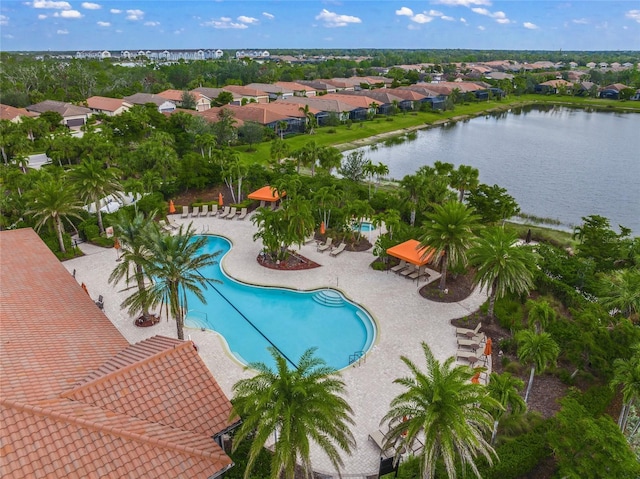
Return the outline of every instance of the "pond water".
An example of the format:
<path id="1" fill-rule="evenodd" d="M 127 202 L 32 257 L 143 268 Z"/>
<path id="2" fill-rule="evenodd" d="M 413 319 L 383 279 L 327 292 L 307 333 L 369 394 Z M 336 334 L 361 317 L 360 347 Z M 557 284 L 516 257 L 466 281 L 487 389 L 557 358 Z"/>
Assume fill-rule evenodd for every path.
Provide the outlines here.
<path id="1" fill-rule="evenodd" d="M 614 229 L 620 224 L 631 229 L 636 237 L 640 231 L 640 114 L 629 113 L 595 112 L 559 107 L 536 108 L 528 107 L 480 117 L 418 132 L 416 139 L 388 147 L 380 144 L 376 148 L 364 147 L 365 157 L 375 163 L 381 162 L 389 166 L 389 177 L 399 179 L 414 172 L 423 165 L 432 165 L 436 161 L 470 165 L 479 169 L 481 182 L 506 188 L 519 204 L 522 212 L 544 218 L 552 218 L 561 221 L 559 228 L 568 229 L 580 224 L 582 217 L 595 214 L 608 217 Z"/>

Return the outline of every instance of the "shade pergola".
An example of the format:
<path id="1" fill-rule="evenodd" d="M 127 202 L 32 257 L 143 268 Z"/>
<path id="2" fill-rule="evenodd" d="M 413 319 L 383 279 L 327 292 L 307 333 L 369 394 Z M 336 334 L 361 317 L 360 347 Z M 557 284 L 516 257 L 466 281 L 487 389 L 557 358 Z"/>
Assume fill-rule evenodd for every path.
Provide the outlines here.
<path id="1" fill-rule="evenodd" d="M 434 248 L 424 247 L 420 248 L 420 242 L 414 239 L 410 239 L 402 243 L 387 249 L 387 254 L 408 262 L 418 266 L 426 265 L 432 259 L 435 252 Z"/>
<path id="2" fill-rule="evenodd" d="M 271 186 L 267 185 L 249 194 L 248 197 L 249 199 L 256 200 L 263 202 L 267 202 L 274 203 L 280 199 L 278 192 Z"/>

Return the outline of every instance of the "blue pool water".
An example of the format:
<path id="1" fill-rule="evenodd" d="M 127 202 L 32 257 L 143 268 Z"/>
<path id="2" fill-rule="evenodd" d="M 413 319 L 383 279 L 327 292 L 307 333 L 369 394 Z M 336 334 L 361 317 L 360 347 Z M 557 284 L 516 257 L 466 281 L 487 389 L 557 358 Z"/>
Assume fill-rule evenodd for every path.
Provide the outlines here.
<path id="1" fill-rule="evenodd" d="M 230 350 L 241 363 L 262 362 L 274 366 L 267 348 L 273 345 L 292 363 L 297 362 L 304 351 L 310 347 L 317 347 L 316 355 L 325 360 L 328 365 L 340 370 L 349 365 L 350 356 L 359 351 L 365 352 L 372 346 L 376 332 L 373 320 L 363 308 L 345 298 L 339 291 L 328 289 L 305 291 L 249 285 L 235 280 L 224 273 L 218 264 L 200 271 L 205 277 L 219 280 L 223 283 L 212 283 L 203 292 L 208 302 L 204 305 L 194 294 L 188 294 L 187 326 L 214 330 L 224 337 Z M 219 263 L 232 246 L 227 239 L 217 236 L 207 236 L 206 252 L 223 251 L 217 258 Z"/>
<path id="2" fill-rule="evenodd" d="M 372 223 L 368 222 L 363 222 L 360 226 L 360 228 L 359 228 L 361 232 L 370 232 L 375 230 L 375 229 Z M 355 224 L 353 227 L 354 231 L 358 229 L 359 224 Z"/>

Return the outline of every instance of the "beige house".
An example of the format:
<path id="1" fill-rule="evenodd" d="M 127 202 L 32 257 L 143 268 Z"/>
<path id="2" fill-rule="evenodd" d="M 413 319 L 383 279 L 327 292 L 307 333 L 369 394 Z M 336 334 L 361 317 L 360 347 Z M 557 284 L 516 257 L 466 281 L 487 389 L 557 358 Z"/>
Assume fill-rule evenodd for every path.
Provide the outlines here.
<path id="1" fill-rule="evenodd" d="M 186 91 L 171 89 L 158 93 L 157 95 L 168 100 L 172 101 L 178 108 L 183 107 L 183 96 Z M 195 109 L 197 111 L 203 111 L 208 110 L 211 106 L 211 98 L 200 92 L 196 91 L 189 92 L 189 94 L 193 95 L 196 104 Z"/>
<path id="2" fill-rule="evenodd" d="M 111 116 L 119 115 L 128 110 L 134 105 L 122 99 L 112 98 L 97 96 L 92 96 L 86 100 L 87 107 L 94 113 L 99 113 Z"/>

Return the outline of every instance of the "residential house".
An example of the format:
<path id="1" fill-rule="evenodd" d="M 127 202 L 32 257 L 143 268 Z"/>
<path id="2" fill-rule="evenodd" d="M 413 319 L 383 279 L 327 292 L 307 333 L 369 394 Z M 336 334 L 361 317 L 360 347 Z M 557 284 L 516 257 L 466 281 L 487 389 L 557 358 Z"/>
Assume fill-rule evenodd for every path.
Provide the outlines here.
<path id="1" fill-rule="evenodd" d="M 186 91 L 170 89 L 156 94 L 161 97 L 171 101 L 178 107 L 183 107 L 183 97 Z M 211 99 L 202 93 L 198 92 L 187 92 L 194 96 L 195 104 L 195 111 L 204 111 L 211 108 Z"/>
<path id="2" fill-rule="evenodd" d="M 30 112 L 23 108 L 18 108 L 8 105 L 0 104 L 0 119 L 10 121 L 14 123 L 18 123 L 22 121 L 22 117 L 37 117 L 38 113 Z"/>
<path id="3" fill-rule="evenodd" d="M 94 113 L 104 114 L 108 116 L 114 116 L 119 115 L 128 110 L 134 105 L 122 99 L 97 96 L 92 96 L 86 100 L 87 107 Z"/>
<path id="4" fill-rule="evenodd" d="M 576 96 L 595 96 L 598 91 L 598 87 L 595 83 L 584 81 L 586 82 L 574 83 L 574 89 Z"/>
<path id="5" fill-rule="evenodd" d="M 27 228 L 0 232 L 0 248 L 12 254 L 0 254 L 0 269 L 5 280 L 0 289 L 0 332 L 2 339 L 0 350 L 0 437 L 3 477 L 87 478 L 92 477 L 147 477 L 220 478 L 233 464 L 221 446 L 222 437 L 238 425 L 239 421 L 231 418 L 232 405 L 200 357 L 192 342 L 157 335 L 131 345 L 87 293 L 96 297 L 100 291 L 82 288 L 33 230 Z M 100 304 L 118 312 L 119 305 Z"/>
<path id="6" fill-rule="evenodd" d="M 286 124 L 286 128 L 281 129 L 281 124 L 277 128 L 276 132 L 285 135 L 292 133 L 299 133 L 304 132 L 307 118 L 306 115 L 299 104 L 280 101 L 276 101 L 266 104 L 257 104 L 253 103 L 244 107 L 250 106 L 252 108 L 261 108 L 285 117 L 282 121 Z M 310 106 L 308 111 L 315 116 L 322 115 L 322 111 Z"/>
<path id="7" fill-rule="evenodd" d="M 356 92 L 345 90 L 343 91 L 325 95 L 321 98 L 324 100 L 336 100 L 353 106 L 357 110 L 351 110 L 350 117 L 353 120 L 365 119 L 372 115 L 378 114 L 380 105 L 374 98 L 368 96 L 353 94 Z"/>
<path id="8" fill-rule="evenodd" d="M 62 123 L 68 127 L 79 127 L 85 124 L 92 113 L 92 112 L 89 108 L 75 105 L 71 103 L 51 100 L 45 100 L 45 101 L 26 107 L 26 110 L 39 115 L 48 111 L 53 111 L 60 114 L 63 118 Z"/>
<path id="9" fill-rule="evenodd" d="M 176 104 L 169 100 L 158 95 L 143 93 L 137 93 L 130 96 L 125 97 L 124 100 L 134 105 L 145 105 L 151 103 L 156 105 L 159 112 L 164 113 L 174 111 L 176 108 Z"/>
<path id="10" fill-rule="evenodd" d="M 323 80 L 311 80 L 313 81 L 305 80 L 298 80 L 295 82 L 309 87 L 310 87 L 316 91 L 318 95 L 329 93 L 334 93 L 339 89 L 335 85 L 328 83 Z"/>
<path id="11" fill-rule="evenodd" d="M 400 87 L 392 90 L 396 92 L 404 90 L 412 91 L 421 95 L 422 95 L 422 99 L 418 100 L 422 103 L 429 103 L 434 110 L 445 110 L 446 95 L 437 92 L 430 88 L 432 84 L 419 83 L 419 84 Z"/>
<path id="12" fill-rule="evenodd" d="M 276 85 L 293 91 L 294 96 L 298 96 L 315 97 L 317 93 L 315 89 L 307 85 L 303 85 L 297 82 L 289 82 L 279 81 L 274 84 Z"/>
<path id="13" fill-rule="evenodd" d="M 237 105 L 241 104 L 242 96 L 236 93 L 231 92 L 221 89 L 223 88 L 202 87 L 198 87 L 190 91 L 194 94 L 199 93 L 210 99 L 211 103 L 214 104 L 217 98 L 220 94 L 224 92 L 231 93 L 233 97 L 232 103 Z"/>
<path id="14" fill-rule="evenodd" d="M 600 89 L 598 96 L 601 98 L 612 99 L 620 99 L 620 94 L 623 90 L 632 88 L 623 84 L 618 83 L 614 84 L 610 84 Z"/>
<path id="15" fill-rule="evenodd" d="M 264 103 L 269 103 L 269 94 L 266 92 L 258 89 L 235 85 L 228 85 L 221 88 L 223 89 L 221 90 L 230 92 L 234 95 L 234 99 L 233 104 L 241 105 L 249 102 Z M 236 101 L 237 96 L 240 96 L 240 101 L 238 104 Z"/>
<path id="16" fill-rule="evenodd" d="M 324 97 L 307 98 L 305 97 L 293 97 L 281 102 L 295 104 L 302 108 L 306 105 L 319 111 L 315 116 L 319 126 L 325 125 L 329 117 L 334 113 L 340 121 L 345 121 L 349 119 L 358 121 L 366 119 L 368 108 L 354 106 L 339 99 L 324 99 Z"/>
<path id="17" fill-rule="evenodd" d="M 277 84 L 257 83 L 251 83 L 246 85 L 245 84 L 246 88 L 250 88 L 264 92 L 268 94 L 270 102 L 278 99 L 291 97 L 294 95 L 294 91 L 288 88 L 281 86 Z"/>
<path id="18" fill-rule="evenodd" d="M 564 90 L 566 93 L 570 93 L 573 87 L 573 83 L 562 79 L 557 79 L 551 80 L 536 85 L 534 89 L 536 93 L 552 94 L 558 94 L 559 92 Z"/>

